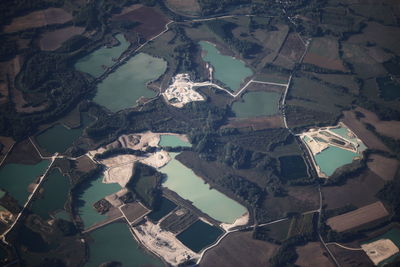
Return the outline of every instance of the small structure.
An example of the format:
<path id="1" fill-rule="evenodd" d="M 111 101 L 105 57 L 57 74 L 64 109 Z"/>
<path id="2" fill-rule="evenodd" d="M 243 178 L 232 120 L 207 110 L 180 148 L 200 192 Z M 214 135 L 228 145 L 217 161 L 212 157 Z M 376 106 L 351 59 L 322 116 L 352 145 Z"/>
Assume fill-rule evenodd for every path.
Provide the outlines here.
<path id="1" fill-rule="evenodd" d="M 399 248 L 389 239 L 381 239 L 370 243 L 361 245 L 361 248 L 365 251 L 367 255 L 375 265 L 377 265 L 383 261 L 398 253 L 399 252 Z"/>

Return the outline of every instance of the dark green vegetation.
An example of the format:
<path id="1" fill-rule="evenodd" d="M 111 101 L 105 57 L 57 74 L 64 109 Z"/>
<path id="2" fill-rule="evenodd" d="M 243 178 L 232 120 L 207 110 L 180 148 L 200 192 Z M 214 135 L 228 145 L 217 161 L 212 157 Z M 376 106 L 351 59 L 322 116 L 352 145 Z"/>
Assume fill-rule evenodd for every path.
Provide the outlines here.
<path id="1" fill-rule="evenodd" d="M 132 190 L 138 199 L 147 207 L 151 209 L 160 201 L 160 190 L 162 179 L 162 174 L 154 168 L 144 164 L 137 162 L 134 166 L 133 173 L 132 177 L 126 187 Z"/>
<path id="2" fill-rule="evenodd" d="M 281 157 L 279 158 L 281 173 L 282 178 L 289 180 L 303 178 L 308 176 L 307 169 L 307 167 L 302 157 L 295 155 L 293 156 L 287 156 Z"/>
<path id="3" fill-rule="evenodd" d="M 157 222 L 162 218 L 173 210 L 176 206 L 176 204 L 169 200 L 163 197 L 162 197 L 149 215 L 148 213 L 148 216 L 152 221 Z"/>
<path id="4" fill-rule="evenodd" d="M 193 224 L 187 229 L 178 235 L 177 237 L 181 242 L 194 251 L 197 252 L 201 251 L 205 247 L 211 244 L 217 240 L 217 239 L 223 232 L 222 230 L 216 227 L 210 225 L 200 220 L 199 220 Z"/>

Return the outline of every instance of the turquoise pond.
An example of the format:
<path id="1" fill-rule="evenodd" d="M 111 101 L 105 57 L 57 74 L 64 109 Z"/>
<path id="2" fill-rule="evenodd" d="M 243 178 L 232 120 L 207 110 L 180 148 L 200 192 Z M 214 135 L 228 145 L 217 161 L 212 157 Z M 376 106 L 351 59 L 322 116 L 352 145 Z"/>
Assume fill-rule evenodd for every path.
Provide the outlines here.
<path id="1" fill-rule="evenodd" d="M 187 142 L 182 140 L 182 139 L 175 135 L 161 135 L 160 138 L 159 146 L 166 147 L 191 147 L 191 144 Z"/>
<path id="2" fill-rule="evenodd" d="M 94 208 L 93 204 L 108 195 L 115 193 L 121 189 L 119 185 L 114 183 L 110 184 L 106 184 L 102 183 L 103 176 L 99 176 L 99 177 L 91 181 L 89 181 L 81 185 L 77 190 L 78 198 L 77 202 L 78 210 L 79 215 L 83 221 L 85 228 L 90 226 L 107 218 L 106 215 L 99 214 Z"/>
<path id="3" fill-rule="evenodd" d="M 233 103 L 232 109 L 237 117 L 242 118 L 247 118 L 261 116 L 265 116 L 274 115 L 279 112 L 279 104 L 280 94 L 276 92 L 263 92 L 249 92 L 243 95 L 243 101 L 238 101 Z"/>
<path id="4" fill-rule="evenodd" d="M 216 220 L 227 223 L 233 223 L 238 218 L 247 212 L 246 208 L 227 196 L 214 189 L 210 189 L 208 184 L 207 184 L 190 169 L 175 159 L 176 153 L 170 153 L 171 161 L 165 166 L 160 169 L 160 172 L 167 174 L 167 179 L 163 182 L 163 186 L 168 188 L 178 194 L 183 198 L 191 201 L 193 205 Z"/>
<path id="5" fill-rule="evenodd" d="M 221 54 L 215 46 L 209 42 L 201 41 L 199 43 L 203 51 L 202 56 L 204 61 L 209 62 L 213 66 L 214 72 L 214 78 L 220 81 L 228 86 L 231 90 L 235 91 L 239 89 L 241 84 L 245 79 L 253 74 L 252 70 L 246 66 L 244 62 L 233 57 Z"/>
<path id="6" fill-rule="evenodd" d="M 142 249 L 135 240 L 130 231 L 125 223 L 112 223 L 96 230 L 90 233 L 90 236 L 92 240 L 89 244 L 89 259 L 85 266 L 88 267 L 97 267 L 106 262 L 115 261 L 120 262 L 123 266 L 130 267 L 139 267 L 164 266 L 162 261 Z"/>
<path id="7" fill-rule="evenodd" d="M 98 84 L 97 91 L 93 101 L 105 107 L 111 111 L 116 112 L 120 110 L 133 107 L 137 105 L 137 101 L 142 97 L 149 98 L 156 96 L 156 92 L 147 88 L 147 84 L 151 81 L 155 80 L 161 76 L 166 71 L 167 63 L 163 59 L 154 57 L 144 53 L 140 53 L 128 60 L 128 61 L 106 77 L 103 81 Z"/>
<path id="8" fill-rule="evenodd" d="M 118 59 L 123 52 L 129 47 L 130 43 L 124 38 L 123 34 L 119 34 L 114 37 L 119 41 L 119 45 L 115 46 L 109 48 L 105 47 L 98 49 L 86 56 L 80 59 L 75 65 L 75 69 L 80 71 L 85 72 L 95 77 L 101 76 L 105 71 L 103 66 L 110 67 L 115 64 L 114 60 Z"/>
<path id="9" fill-rule="evenodd" d="M 353 159 L 359 155 L 359 154 L 343 149 L 333 146 L 329 146 L 329 147 L 316 155 L 314 157 L 317 164 L 320 168 L 322 172 L 328 176 L 332 175 L 336 169 L 344 165 L 352 163 Z"/>
<path id="10" fill-rule="evenodd" d="M 16 164 L 12 163 L 4 165 L 0 169 L 0 188 L 5 190 L 11 194 L 11 196 L 15 198 L 22 207 L 27 200 L 30 194 L 28 190 L 28 186 L 35 181 L 38 176 L 43 175 L 49 165 L 49 161 L 44 160 L 34 165 L 20 164 Z"/>

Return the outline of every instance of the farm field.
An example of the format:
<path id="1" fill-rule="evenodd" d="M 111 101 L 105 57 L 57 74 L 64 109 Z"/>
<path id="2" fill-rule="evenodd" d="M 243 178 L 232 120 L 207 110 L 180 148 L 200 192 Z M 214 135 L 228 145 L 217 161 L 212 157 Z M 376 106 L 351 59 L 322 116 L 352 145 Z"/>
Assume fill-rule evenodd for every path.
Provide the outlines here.
<path id="1" fill-rule="evenodd" d="M 346 72 L 346 69 L 343 64 L 339 56 L 339 51 L 338 42 L 336 39 L 325 37 L 320 38 L 314 38 L 311 43 L 309 50 L 304 58 L 303 62 L 315 65 L 322 68 L 331 69 Z"/>
<path id="2" fill-rule="evenodd" d="M 324 82 L 326 82 L 337 85 L 338 86 L 342 86 L 349 89 L 349 92 L 353 94 L 358 94 L 359 92 L 359 86 L 356 82 L 355 77 L 352 75 L 331 74 L 323 74 L 313 73 L 312 75 L 320 79 Z"/>
<path id="3" fill-rule="evenodd" d="M 227 124 L 221 127 L 223 128 L 243 128 L 250 127 L 255 130 L 267 129 L 272 128 L 282 128 L 284 127 L 283 118 L 279 115 L 275 115 L 277 116 L 260 117 L 254 118 L 247 118 L 243 119 L 239 118 L 230 118 Z"/>
<path id="4" fill-rule="evenodd" d="M 42 10 L 35 11 L 27 15 L 15 18 L 13 20 L 10 25 L 5 25 L 4 31 L 8 33 L 16 32 L 32 28 L 36 28 L 54 24 L 63 24 L 71 20 L 72 18 L 71 14 L 60 8 L 50 8 Z"/>
<path id="5" fill-rule="evenodd" d="M 384 180 L 372 172 L 368 170 L 360 175 L 354 178 L 348 179 L 345 184 L 338 186 L 326 186 L 321 188 L 323 196 L 323 205 L 327 204 L 327 209 L 334 209 L 342 207 L 349 204 L 359 207 L 374 203 L 379 200 L 375 196 L 380 189 L 384 186 Z"/>
<path id="6" fill-rule="evenodd" d="M 295 262 L 295 264 L 302 267 L 313 266 L 319 266 L 332 267 L 336 266 L 333 263 L 326 254 L 325 250 L 322 246 L 320 242 L 310 242 L 303 246 L 296 247 L 296 251 L 299 256 Z"/>
<path id="7" fill-rule="evenodd" d="M 379 201 L 366 206 L 365 206 L 353 211 L 333 217 L 327 220 L 327 224 L 334 230 L 338 232 L 343 232 L 357 227 L 377 220 L 385 217 L 389 215 L 388 211 L 386 209 L 380 201 Z"/>
<path id="8" fill-rule="evenodd" d="M 364 266 L 373 266 L 372 262 L 363 250 L 351 250 L 345 249 L 335 245 L 329 245 L 329 248 L 332 252 L 339 263 L 342 267 Z M 353 245 L 343 244 L 350 247 L 358 247 Z"/>
<path id="9" fill-rule="evenodd" d="M 166 0 L 166 4 L 169 8 L 173 10 L 179 14 L 181 14 L 189 16 L 197 16 L 199 15 L 201 10 L 199 4 L 197 0 L 187 0 L 183 1 L 179 0 Z"/>
<path id="10" fill-rule="evenodd" d="M 314 213 L 311 213 L 307 214 L 292 218 L 291 221 L 288 232 L 287 237 L 288 238 L 290 238 L 296 236 L 300 236 L 309 235 L 313 233 L 314 229 L 313 221 L 314 215 Z"/>
<path id="11" fill-rule="evenodd" d="M 84 29 L 83 27 L 79 27 L 71 26 L 72 27 L 68 27 L 56 30 L 49 32 L 47 32 L 41 36 L 40 41 L 39 39 L 40 48 L 45 51 L 52 51 L 58 49 L 63 43 L 65 41 L 74 36 L 79 35 L 83 33 Z"/>
<path id="12" fill-rule="evenodd" d="M 372 154 L 368 163 L 367 164 L 369 169 L 376 174 L 380 176 L 383 180 L 388 181 L 392 180 L 395 176 L 397 170 L 399 166 L 399 162 L 394 158 L 389 158 L 382 156 L 378 154 Z"/>
<path id="13" fill-rule="evenodd" d="M 203 259 L 200 264 L 201 267 L 208 267 L 217 266 L 222 267 L 241 266 L 245 267 L 262 266 L 270 266 L 269 260 L 272 256 L 279 246 L 271 243 L 252 239 L 251 232 L 238 232 L 227 235 L 219 245 L 206 252 Z"/>

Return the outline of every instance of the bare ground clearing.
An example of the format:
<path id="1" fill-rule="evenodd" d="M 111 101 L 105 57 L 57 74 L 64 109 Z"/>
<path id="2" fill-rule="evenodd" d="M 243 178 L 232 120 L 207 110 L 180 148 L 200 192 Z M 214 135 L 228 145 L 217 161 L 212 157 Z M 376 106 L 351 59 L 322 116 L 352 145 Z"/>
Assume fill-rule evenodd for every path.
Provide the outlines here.
<path id="1" fill-rule="evenodd" d="M 337 70 L 342 71 L 347 71 L 343 64 L 339 56 L 339 51 L 338 42 L 336 39 L 323 37 L 321 38 L 314 38 L 312 41 L 311 46 L 304 59 L 304 63 L 308 63 L 324 68 Z"/>
<path id="2" fill-rule="evenodd" d="M 357 106 L 356 111 L 363 113 L 365 117 L 360 119 L 362 122 L 371 124 L 375 127 L 377 132 L 383 135 L 397 139 L 400 139 L 400 121 L 384 121 L 380 120 L 376 114 L 363 108 Z"/>
<path id="3" fill-rule="evenodd" d="M 224 267 L 239 266 L 243 267 L 264 266 L 270 266 L 269 260 L 278 248 L 278 246 L 274 244 L 262 241 L 252 239 L 252 232 L 235 232 L 225 237 L 218 246 L 215 247 L 206 252 L 203 259 L 200 263 L 200 267 L 209 267 L 213 266 Z"/>
<path id="4" fill-rule="evenodd" d="M 340 232 L 346 231 L 357 227 L 377 220 L 385 217 L 389 215 L 388 211 L 387 211 L 382 202 L 378 201 L 369 205 L 367 205 L 356 210 L 339 215 L 328 219 L 327 224 L 334 230 Z"/>
<path id="5" fill-rule="evenodd" d="M 278 115 L 274 116 L 265 117 L 249 118 L 230 118 L 228 124 L 221 127 L 224 128 L 243 128 L 250 127 L 255 130 L 267 129 L 272 128 L 283 128 L 284 124 L 282 116 Z"/>

